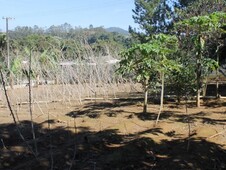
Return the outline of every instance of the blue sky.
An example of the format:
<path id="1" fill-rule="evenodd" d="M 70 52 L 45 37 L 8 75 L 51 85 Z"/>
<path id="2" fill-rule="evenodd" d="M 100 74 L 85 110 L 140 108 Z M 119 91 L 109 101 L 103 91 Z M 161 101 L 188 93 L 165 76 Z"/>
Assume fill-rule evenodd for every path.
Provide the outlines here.
<path id="1" fill-rule="evenodd" d="M 134 0 L 0 0 L 0 18 L 1 16 L 0 25 L 0 29 L 5 32 L 5 20 L 1 17 L 11 17 L 16 18 L 9 21 L 9 29 L 13 29 L 17 26 L 32 26 L 37 25 L 40 27 L 47 28 L 52 25 L 60 25 L 66 23 L 70 23 L 73 27 L 75 26 L 88 27 L 91 23 L 94 27 L 103 26 L 106 28 L 114 26 L 115 27 L 120 27 L 127 30 L 129 25 L 136 27 L 132 18 L 132 11 L 135 7 Z"/>

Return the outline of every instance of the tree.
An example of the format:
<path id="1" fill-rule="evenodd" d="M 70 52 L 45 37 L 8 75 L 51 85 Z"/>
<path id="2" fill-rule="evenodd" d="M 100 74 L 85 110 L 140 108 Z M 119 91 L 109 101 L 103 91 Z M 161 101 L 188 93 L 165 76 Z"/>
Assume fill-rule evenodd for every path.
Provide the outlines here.
<path id="1" fill-rule="evenodd" d="M 163 107 L 163 102 L 164 80 L 164 74 L 168 70 L 176 68 L 174 62 L 166 58 L 168 55 L 176 51 L 177 43 L 177 37 L 163 34 L 159 34 L 154 36 L 153 35 L 153 39 L 147 43 L 137 44 L 127 50 L 126 50 L 121 53 L 122 59 L 120 62 L 120 66 L 118 72 L 124 75 L 127 73 L 131 73 L 135 78 L 139 82 L 142 84 L 144 91 L 144 99 L 143 112 L 146 113 L 147 111 L 148 95 L 148 91 L 151 85 L 156 85 L 157 80 L 160 74 L 162 82 L 161 104 L 160 109 Z"/>
<path id="2" fill-rule="evenodd" d="M 203 55 L 205 50 L 206 44 L 205 44 L 208 38 L 209 33 L 215 31 L 221 27 L 224 19 L 226 19 L 226 14 L 221 12 L 217 12 L 209 15 L 199 16 L 184 20 L 181 22 L 177 23 L 178 32 L 181 32 L 182 37 L 186 32 L 186 35 L 190 37 L 193 41 L 193 48 L 195 52 L 196 64 L 196 103 L 197 107 L 200 107 L 200 98 L 202 83 L 202 79 L 204 75 L 203 72 L 203 67 L 205 70 L 205 66 L 209 68 L 213 68 L 211 67 L 216 64 L 215 63 L 214 61 L 210 59 L 206 59 Z"/>
<path id="3" fill-rule="evenodd" d="M 136 80 L 142 84 L 144 92 L 144 99 L 143 112 L 145 113 L 147 112 L 148 92 L 148 91 L 150 84 L 156 82 L 156 75 L 155 68 L 156 62 L 154 56 L 152 56 L 151 52 L 152 52 L 151 48 L 152 48 L 150 44 L 146 43 L 147 44 L 137 44 L 127 50 L 126 50 L 121 53 L 122 59 L 120 62 L 120 66 L 118 70 L 120 74 L 124 75 L 128 73 L 132 73 Z"/>
<path id="4" fill-rule="evenodd" d="M 137 39 L 141 42 L 148 42 L 147 37 L 151 37 L 153 34 L 162 33 L 169 33 L 172 28 L 173 28 L 173 24 L 175 19 L 178 18 L 177 10 L 174 9 L 177 8 L 182 8 L 182 7 L 177 0 L 135 0 L 135 8 L 133 11 L 134 14 L 133 17 L 135 23 L 139 24 L 140 28 L 140 30 L 133 29 L 132 27 L 129 27 L 129 31 L 133 37 Z"/>
<path id="5" fill-rule="evenodd" d="M 188 19 L 195 16 L 200 16 L 207 15 L 214 12 L 225 12 L 226 10 L 226 1 L 224 0 L 179 0 L 177 8 L 179 16 L 178 15 L 178 19 L 182 20 L 184 19 Z"/>
<path id="6" fill-rule="evenodd" d="M 132 16 L 134 20 L 140 27 L 140 29 L 135 29 L 130 26 L 129 31 L 133 37 L 137 39 L 141 42 L 148 42 L 147 38 L 154 34 L 159 33 L 168 33 L 172 31 L 174 23 L 175 23 L 181 20 L 188 19 L 194 16 L 202 15 L 206 15 L 213 12 L 220 11 L 226 11 L 226 0 L 135 0 L 135 8 L 133 11 L 134 15 Z"/>
<path id="7" fill-rule="evenodd" d="M 158 123 L 162 109 L 163 109 L 164 92 L 165 86 L 164 87 L 165 79 L 165 75 L 168 74 L 173 71 L 180 72 L 180 66 L 176 61 L 171 59 L 170 56 L 171 54 L 175 54 L 177 52 L 178 46 L 178 40 L 176 36 L 174 36 L 163 34 L 158 34 L 153 37 L 152 43 L 155 44 L 155 51 L 158 57 L 158 62 L 156 66 L 157 68 L 157 70 L 160 76 L 161 82 L 161 92 L 160 103 L 160 107 L 157 119 L 156 120 L 156 124 Z"/>
<path id="8" fill-rule="evenodd" d="M 182 97 L 185 96 L 194 95 L 195 83 L 195 62 L 194 58 L 190 55 L 190 53 L 184 50 L 185 49 L 180 47 L 180 50 L 177 51 L 175 55 L 174 60 L 181 65 L 180 71 L 174 71 L 170 72 L 170 74 L 167 79 L 167 89 L 169 90 L 170 94 L 176 95 L 178 104 L 180 104 L 181 100 Z M 186 49 L 186 41 L 183 41 L 185 47 Z"/>

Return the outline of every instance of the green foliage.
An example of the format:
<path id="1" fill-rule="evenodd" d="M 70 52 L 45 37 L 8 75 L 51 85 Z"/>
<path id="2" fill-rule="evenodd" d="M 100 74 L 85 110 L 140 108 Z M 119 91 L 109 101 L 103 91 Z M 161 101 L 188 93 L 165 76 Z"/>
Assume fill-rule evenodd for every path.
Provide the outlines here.
<path id="1" fill-rule="evenodd" d="M 121 53 L 122 59 L 120 62 L 120 66 L 118 72 L 124 75 L 128 73 L 132 73 L 136 80 L 143 85 L 144 93 L 144 99 L 143 112 L 146 113 L 147 111 L 147 97 L 149 88 L 153 85 L 156 89 L 158 79 L 161 78 L 163 83 L 164 78 L 164 74 L 169 72 L 173 70 L 179 70 L 179 66 L 176 62 L 171 60 L 167 58 L 171 54 L 177 51 L 178 42 L 176 37 L 164 34 L 158 34 L 153 36 L 151 40 L 147 43 L 137 44 L 127 50 L 126 50 Z M 163 89 L 162 92 L 163 95 Z"/>
<path id="2" fill-rule="evenodd" d="M 224 39 L 226 34 L 221 31 L 225 29 L 225 23 L 226 16 L 224 12 L 226 9 L 226 0 L 205 0 L 207 1 L 200 0 L 179 0 L 173 1 L 163 0 L 136 0 L 133 18 L 135 22 L 139 24 L 141 30 L 137 30 L 130 27 L 130 32 L 133 37 L 139 40 L 139 42 L 147 44 L 151 41 L 151 45 L 147 47 L 143 46 L 146 50 L 146 53 L 152 53 L 151 58 L 153 59 L 152 64 L 154 63 L 155 69 L 161 72 L 167 72 L 167 66 L 171 65 L 168 69 L 168 74 L 171 74 L 167 77 L 168 85 L 176 87 L 176 91 L 183 95 L 186 93 L 186 88 L 190 94 L 194 92 L 194 87 L 201 83 L 202 81 L 210 72 L 218 67 L 218 63 L 213 59 L 217 57 L 216 50 L 219 44 L 223 44 L 219 38 Z M 170 50 L 175 48 L 168 46 L 176 43 L 171 42 L 165 48 L 157 43 L 167 44 L 159 38 L 155 43 L 155 36 L 162 36 L 158 33 L 170 33 L 178 36 L 179 40 L 179 45 L 180 47 L 176 54 L 172 54 Z M 175 68 L 170 70 L 175 62 L 180 64 L 176 64 Z M 175 26 L 176 30 L 171 30 L 172 26 Z M 140 62 L 135 60 L 135 64 Z M 153 68 L 148 68 L 152 71 L 153 71 Z M 166 55 L 168 51 L 170 55 Z M 149 63 L 143 59 L 142 61 Z M 133 55 L 136 55 L 134 51 Z M 146 54 L 143 51 L 142 54 Z"/>
<path id="3" fill-rule="evenodd" d="M 135 8 L 133 11 L 134 15 L 133 16 L 135 23 L 138 23 L 143 31 L 140 33 L 130 28 L 130 33 L 133 33 L 140 37 L 150 36 L 154 33 L 166 33 L 170 29 L 172 25 L 172 21 L 175 16 L 174 12 L 173 7 L 177 4 L 176 1 L 166 0 L 162 1 L 160 0 L 135 0 Z M 142 36 L 142 32 L 144 32 L 146 34 L 143 34 Z"/>
<path id="4" fill-rule="evenodd" d="M 129 73 L 133 73 L 137 81 L 142 83 L 144 84 L 146 79 L 151 80 L 151 76 L 155 76 L 160 72 L 166 72 L 166 73 L 171 70 L 176 70 L 180 69 L 176 62 L 167 58 L 168 55 L 174 53 L 177 49 L 177 44 L 178 42 L 176 37 L 174 36 L 167 35 L 163 34 L 157 34 L 147 43 L 141 44 L 137 44 L 127 50 L 126 50 L 121 53 L 122 59 L 120 62 L 120 67 L 118 70 L 118 72 L 124 75 L 124 74 Z"/>
<path id="5" fill-rule="evenodd" d="M 4 34 L 0 33 L 0 48 L 2 48 L 6 46 L 6 34 Z"/>
<path id="6" fill-rule="evenodd" d="M 135 77 L 138 81 L 139 82 L 143 82 L 145 78 L 146 79 L 149 79 L 149 77 L 154 69 L 155 64 L 156 62 L 152 57 L 150 53 L 150 44 L 137 44 L 127 50 L 123 51 L 121 54 L 122 59 L 120 62 L 120 67 L 118 71 L 119 73 L 123 74 L 123 75 L 127 73 L 133 72 L 135 73 Z"/>
<path id="7" fill-rule="evenodd" d="M 10 32 L 12 51 L 23 51 L 23 48 L 26 47 L 32 48 L 32 50 L 37 52 L 42 53 L 47 50 L 51 50 L 53 54 L 50 56 L 54 56 L 56 60 L 73 60 L 77 58 L 84 59 L 87 55 L 87 51 L 92 50 L 95 56 L 103 55 L 107 55 L 111 54 L 116 55 L 122 50 L 126 48 L 131 46 L 132 42 L 130 37 L 128 35 L 124 35 L 114 32 L 107 32 L 104 28 L 100 27 L 90 27 L 89 29 L 85 28 L 74 28 L 66 23 L 59 26 L 52 26 L 46 30 L 40 28 L 36 26 L 34 28 L 30 27 L 16 27 L 15 30 Z"/>
<path id="8" fill-rule="evenodd" d="M 191 44 L 191 49 L 195 58 L 195 65 L 196 71 L 195 69 L 196 75 L 196 93 L 197 99 L 196 99 L 198 108 L 200 106 L 200 102 L 199 98 L 203 81 L 204 78 L 207 77 L 210 72 L 211 71 L 217 67 L 218 63 L 212 59 L 208 56 L 204 56 L 204 54 L 207 54 L 209 49 L 207 45 L 208 40 L 212 33 L 220 30 L 222 25 L 226 18 L 226 13 L 220 12 L 215 12 L 208 15 L 191 17 L 191 18 L 182 21 L 176 24 L 176 27 L 179 33 L 183 33 L 180 36 L 185 39 L 189 38 L 192 40 L 193 44 Z M 185 34 L 186 36 L 183 35 Z"/>
<path id="9" fill-rule="evenodd" d="M 154 34 L 159 33 L 166 33 L 171 32 L 174 24 L 180 20 L 188 19 L 192 17 L 197 16 L 209 15 L 210 13 L 223 11 L 224 13 L 226 10 L 226 1 L 224 0 L 167 0 L 135 0 L 135 8 L 133 11 L 134 15 L 133 16 L 135 23 L 139 24 L 139 29 L 131 28 L 130 26 L 129 31 L 133 37 L 140 40 L 140 42 L 147 42 L 146 37 L 149 37 Z"/>
<path id="10" fill-rule="evenodd" d="M 203 33 L 201 34 L 208 33 L 214 31 L 222 26 L 222 24 L 226 18 L 226 14 L 223 12 L 215 12 L 213 13 L 208 15 L 200 16 L 195 16 L 177 23 L 175 26 L 181 31 L 185 31 L 187 29 L 191 30 L 192 28 L 192 34 L 196 33 L 197 34 Z"/>
<path id="11" fill-rule="evenodd" d="M 183 12 L 189 6 L 193 3 L 194 3 L 194 0 L 135 0 L 135 8 L 133 11 L 134 15 L 133 16 L 135 23 L 139 24 L 139 29 L 129 27 L 129 31 L 133 37 L 143 43 L 147 41 L 146 37 L 150 37 L 154 34 L 164 33 L 168 33 L 172 32 L 174 23 L 181 19 L 181 18 L 185 19 Z M 186 17 L 189 18 L 191 17 Z"/>
<path id="12" fill-rule="evenodd" d="M 203 58 L 201 65 L 202 65 L 202 74 L 203 78 L 204 78 L 209 75 L 212 71 L 216 70 L 219 66 L 218 62 L 210 58 Z"/>
<path id="13" fill-rule="evenodd" d="M 0 61 L 3 61 L 2 53 L 3 51 L 6 47 L 6 35 L 1 33 L 0 34 Z"/>
<path id="14" fill-rule="evenodd" d="M 59 64 L 55 58 L 55 56 L 54 52 L 48 51 L 50 50 L 45 50 L 40 56 L 38 60 L 44 69 L 45 68 L 47 70 L 51 70 L 53 71 L 57 66 Z"/>
<path id="15" fill-rule="evenodd" d="M 195 91 L 196 83 L 196 73 L 196 66 L 195 68 L 196 63 L 194 59 L 188 54 L 184 51 L 177 51 L 177 52 L 174 57 L 174 60 L 181 66 L 179 71 L 175 70 L 170 72 L 166 79 L 167 79 L 166 84 L 167 88 L 169 91 L 168 93 L 176 95 L 179 102 L 180 102 L 180 98 L 183 96 L 189 95 L 193 95 Z"/>
<path id="16" fill-rule="evenodd" d="M 47 78 L 59 74 L 61 62 L 77 62 L 86 63 L 91 58 L 96 58 L 109 55 L 110 56 L 117 57 L 119 52 L 126 48 L 131 46 L 132 41 L 129 35 L 124 35 L 114 32 L 108 32 L 102 27 L 98 27 L 96 28 L 92 26 L 89 28 L 73 28 L 68 24 L 64 24 L 59 26 L 52 26 L 47 29 L 39 28 L 38 26 L 30 27 L 16 27 L 15 30 L 9 32 L 10 40 L 10 60 L 11 70 L 15 76 L 21 76 L 28 75 L 28 62 L 31 55 L 31 60 L 32 76 L 36 76 L 39 75 L 43 77 Z M 4 47 L 4 41 L 0 41 L 3 45 L 1 45 L 0 50 L 0 55 L 3 54 L 4 56 L 0 59 L 5 63 L 6 51 L 5 45 Z M 0 40 L 3 40 L 0 36 Z M 67 75 L 70 76 L 75 76 L 73 75 Z"/>
<path id="17" fill-rule="evenodd" d="M 178 0 L 179 2 L 179 6 L 177 9 L 179 16 L 179 18 L 183 20 L 183 19 L 187 19 L 192 17 L 197 16 L 209 15 L 210 13 L 217 12 L 226 12 L 226 1 L 224 0 L 187 0 Z"/>
<path id="18" fill-rule="evenodd" d="M 11 63 L 11 71 L 12 71 L 14 75 L 19 76 L 17 75 L 21 74 L 23 66 L 22 65 L 22 59 L 19 57 L 15 58 L 14 58 Z"/>
<path id="19" fill-rule="evenodd" d="M 211 67 L 212 69 L 212 65 L 216 65 L 213 60 L 209 59 L 207 58 L 209 57 L 203 57 L 204 52 L 209 49 L 207 46 L 206 41 L 207 43 L 208 39 L 212 32 L 215 32 L 221 29 L 222 25 L 224 25 L 224 22 L 226 18 L 226 13 L 220 12 L 215 12 L 213 13 L 208 15 L 202 16 L 196 16 L 189 19 L 184 20 L 176 24 L 176 27 L 179 32 L 186 32 L 186 35 L 189 36 L 193 43 L 192 47 L 194 50 L 196 56 L 196 60 L 203 66 L 201 67 Z M 207 62 L 211 62 L 208 65 Z M 201 64 L 204 63 L 206 64 Z"/>

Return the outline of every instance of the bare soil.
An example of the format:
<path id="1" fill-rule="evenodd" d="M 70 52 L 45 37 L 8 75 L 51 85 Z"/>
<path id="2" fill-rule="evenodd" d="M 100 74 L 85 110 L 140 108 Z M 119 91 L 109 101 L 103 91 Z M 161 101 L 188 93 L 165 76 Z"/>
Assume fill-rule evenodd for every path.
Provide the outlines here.
<path id="1" fill-rule="evenodd" d="M 15 124 L 6 105 L 1 105 L 0 112 L 0 169 L 8 170 L 43 170 L 47 169 L 62 170 L 66 169 L 87 170 L 113 170 L 118 169 L 122 170 L 159 169 L 203 169 L 220 170 L 226 169 L 226 103 L 223 99 L 219 100 L 208 100 L 203 102 L 201 108 L 196 108 L 192 101 L 189 102 L 187 109 L 185 104 L 178 105 L 173 102 L 166 103 L 162 112 L 159 123 L 155 127 L 155 123 L 160 105 L 150 101 L 148 108 L 149 113 L 142 113 L 142 100 L 126 99 L 108 100 L 85 101 L 81 104 L 71 101 L 67 103 L 57 102 L 33 104 L 33 119 L 36 136 L 38 155 L 35 157 L 32 152 L 27 146 L 28 144 L 34 152 L 34 141 L 32 137 L 28 104 L 13 105 L 14 112 L 17 116 L 19 129 L 22 133 L 26 141 L 26 144 L 18 134 Z"/>

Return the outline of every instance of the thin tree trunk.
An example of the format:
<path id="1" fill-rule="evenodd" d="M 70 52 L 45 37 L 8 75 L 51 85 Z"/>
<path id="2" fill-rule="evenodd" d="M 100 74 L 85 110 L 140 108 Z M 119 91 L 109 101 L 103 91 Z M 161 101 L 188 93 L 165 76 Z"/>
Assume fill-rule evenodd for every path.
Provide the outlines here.
<path id="1" fill-rule="evenodd" d="M 35 132 L 33 120 L 32 105 L 31 89 L 31 50 L 30 52 L 29 71 L 28 75 L 29 91 L 29 110 L 30 114 L 31 128 L 33 138 L 34 142 L 35 151 L 36 155 L 38 154 L 37 145 L 36 137 Z"/>
<path id="2" fill-rule="evenodd" d="M 181 98 L 180 94 L 177 94 L 177 103 L 179 106 L 181 102 Z"/>
<path id="3" fill-rule="evenodd" d="M 219 67 L 218 67 L 216 71 L 217 76 L 216 74 L 217 77 L 216 86 L 216 97 L 219 98 Z M 219 65 L 219 48 L 220 48 L 218 45 L 217 50 L 217 64 Z"/>
<path id="4" fill-rule="evenodd" d="M 160 107 L 163 108 L 164 94 L 164 72 L 161 73 L 162 82 L 161 95 Z"/>
<path id="5" fill-rule="evenodd" d="M 38 87 L 40 83 L 40 76 L 41 75 L 37 74 L 36 79 L 36 87 Z"/>
<path id="6" fill-rule="evenodd" d="M 161 91 L 160 106 L 159 111 L 156 121 L 156 126 L 158 122 L 160 117 L 161 112 L 163 108 L 164 94 L 164 72 L 161 73 L 161 77 L 162 81 L 161 84 L 162 88 L 161 86 Z"/>
<path id="7" fill-rule="evenodd" d="M 188 126 L 188 140 L 187 147 L 187 151 L 189 151 L 190 145 L 191 134 L 191 130 L 190 117 L 188 113 L 188 100 L 187 102 L 188 96 L 186 96 L 186 105 L 185 103 L 186 111 Z"/>
<path id="8" fill-rule="evenodd" d="M 196 61 L 197 70 L 196 73 L 197 77 L 196 75 L 197 80 L 196 89 L 196 106 L 199 107 L 200 107 L 200 102 L 201 86 L 201 71 L 202 67 L 201 69 L 202 65 L 201 67 L 202 52 L 202 47 L 200 47 L 198 51 L 198 53 Z M 199 42 L 201 46 L 202 43 L 202 38 L 203 37 L 199 36 Z"/>
<path id="9" fill-rule="evenodd" d="M 14 90 L 14 82 L 13 78 L 13 74 L 9 69 L 9 84 L 12 90 L 13 88 Z"/>
<path id="10" fill-rule="evenodd" d="M 196 106 L 199 107 L 200 107 L 200 97 L 201 91 L 200 87 L 201 81 L 201 76 L 200 69 L 201 69 L 199 65 L 201 64 L 196 65 L 198 66 L 197 69 L 197 77 L 196 92 Z"/>
<path id="11" fill-rule="evenodd" d="M 200 107 L 200 96 L 201 90 L 199 89 L 197 90 L 196 99 L 196 106 L 199 107 Z"/>
<path id="12" fill-rule="evenodd" d="M 143 109 L 143 113 L 147 113 L 148 97 L 148 79 L 145 80 L 144 91 L 144 102 Z"/>
<path id="13" fill-rule="evenodd" d="M 208 78 L 206 76 L 205 85 L 203 91 L 203 96 L 206 96 L 206 94 L 208 83 Z"/>

